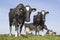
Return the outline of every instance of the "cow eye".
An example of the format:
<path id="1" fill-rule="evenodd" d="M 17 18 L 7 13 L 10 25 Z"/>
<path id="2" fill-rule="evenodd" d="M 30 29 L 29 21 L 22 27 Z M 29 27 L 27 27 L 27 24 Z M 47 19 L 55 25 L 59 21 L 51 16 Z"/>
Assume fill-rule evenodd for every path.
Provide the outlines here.
<path id="1" fill-rule="evenodd" d="M 19 11 L 23 11 L 22 7 L 21 9 L 20 7 Z"/>

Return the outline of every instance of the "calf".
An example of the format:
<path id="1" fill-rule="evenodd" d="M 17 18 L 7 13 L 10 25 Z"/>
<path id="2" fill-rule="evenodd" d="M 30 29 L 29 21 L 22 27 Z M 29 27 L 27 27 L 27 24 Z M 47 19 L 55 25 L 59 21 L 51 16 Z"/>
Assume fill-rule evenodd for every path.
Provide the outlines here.
<path id="1" fill-rule="evenodd" d="M 54 35 L 52 36 L 56 35 L 56 32 L 54 32 L 51 30 L 47 30 L 46 34 L 49 35 Z"/>
<path id="2" fill-rule="evenodd" d="M 30 24 L 25 23 L 25 30 L 26 34 L 30 32 L 31 31 L 35 31 L 36 28 L 34 24 L 33 26 L 33 23 L 28 23 Z"/>
<path id="3" fill-rule="evenodd" d="M 30 24 L 25 23 L 25 30 L 26 34 L 29 34 L 30 30 L 32 34 L 32 30 L 33 32 L 34 30 L 36 35 L 38 33 L 39 36 L 39 31 L 42 31 L 42 26 L 41 28 L 39 24 L 36 28 L 36 25 L 32 24 L 34 23 L 28 23 Z M 46 26 L 46 28 L 47 28 L 47 27 Z"/>

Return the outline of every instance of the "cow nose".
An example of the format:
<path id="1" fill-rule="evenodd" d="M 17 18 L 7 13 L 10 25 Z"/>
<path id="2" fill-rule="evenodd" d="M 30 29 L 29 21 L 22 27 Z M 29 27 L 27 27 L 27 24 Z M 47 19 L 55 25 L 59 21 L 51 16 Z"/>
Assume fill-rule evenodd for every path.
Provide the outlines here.
<path id="1" fill-rule="evenodd" d="M 30 19 L 26 19 L 26 22 L 30 22 Z"/>

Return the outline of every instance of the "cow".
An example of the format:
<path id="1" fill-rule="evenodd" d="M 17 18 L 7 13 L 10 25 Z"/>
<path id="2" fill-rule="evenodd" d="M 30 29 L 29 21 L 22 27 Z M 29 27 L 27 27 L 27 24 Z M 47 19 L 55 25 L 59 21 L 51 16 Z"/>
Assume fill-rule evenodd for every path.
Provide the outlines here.
<path id="1" fill-rule="evenodd" d="M 29 34 L 30 30 L 31 31 L 35 31 L 36 28 L 34 24 L 32 23 L 26 23 L 24 24 L 25 26 L 25 30 L 26 34 Z M 31 33 L 32 33 L 33 32 L 31 32 Z"/>
<path id="2" fill-rule="evenodd" d="M 51 29 L 47 30 L 46 34 L 49 35 L 54 35 L 52 36 L 56 35 L 56 32 L 53 32 L 53 30 L 49 30 Z"/>
<path id="3" fill-rule="evenodd" d="M 40 24 L 38 27 L 35 27 L 37 26 L 32 23 L 28 23 L 30 24 L 25 23 L 25 27 L 26 31 L 25 29 L 27 35 L 28 33 L 29 35 L 29 31 L 30 33 L 31 35 L 33 31 L 36 31 L 36 28 L 37 30 L 37 32 L 34 33 L 36 34 L 38 31 L 38 35 L 39 35 L 39 31 L 43 29 L 40 28 Z M 30 31 L 31 31 L 32 32 L 30 32 Z"/>
<path id="4" fill-rule="evenodd" d="M 15 7 L 17 8 L 11 8 L 9 14 L 9 20 L 10 32 L 10 37 L 12 34 L 11 30 L 12 32 L 12 27 L 14 24 L 16 33 L 15 37 L 19 36 L 19 30 L 18 32 L 19 29 L 19 25 L 20 27 L 20 34 L 22 30 L 22 26 L 23 27 L 25 21 L 28 22 L 30 21 L 30 16 L 31 12 L 35 12 L 37 10 L 34 8 L 32 8 L 28 5 L 24 6 L 21 2 L 20 4 Z"/>
<path id="5" fill-rule="evenodd" d="M 33 24 L 36 26 L 36 30 L 35 34 L 38 34 L 36 33 L 40 31 L 38 29 L 42 30 L 43 32 L 43 28 L 44 29 L 48 30 L 47 26 L 45 24 L 45 20 L 46 14 L 50 13 L 47 11 L 47 12 L 44 10 L 40 11 L 42 12 L 38 12 L 38 14 L 34 16 L 33 20 Z"/>

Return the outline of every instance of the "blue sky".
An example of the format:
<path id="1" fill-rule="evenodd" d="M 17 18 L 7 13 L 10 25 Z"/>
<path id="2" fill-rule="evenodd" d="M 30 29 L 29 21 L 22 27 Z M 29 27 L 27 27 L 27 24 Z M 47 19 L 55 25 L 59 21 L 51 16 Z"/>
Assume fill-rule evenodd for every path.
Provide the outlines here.
<path id="1" fill-rule="evenodd" d="M 19 3 L 23 3 L 25 5 L 29 5 L 33 8 L 36 8 L 37 10 L 37 11 L 33 13 L 32 11 L 31 17 L 31 21 L 29 22 L 33 22 L 32 19 L 33 21 L 33 16 L 37 14 L 38 11 L 45 10 L 50 12 L 46 17 L 46 24 L 49 29 L 53 29 L 52 30 L 57 32 L 57 34 L 60 34 L 60 17 L 59 19 L 60 15 L 60 0 L 0 0 L 0 34 L 4 34 L 9 33 L 9 20 L 8 15 L 10 7 L 11 8 L 15 8 Z M 13 27 L 13 31 L 14 33 L 14 29 Z"/>

